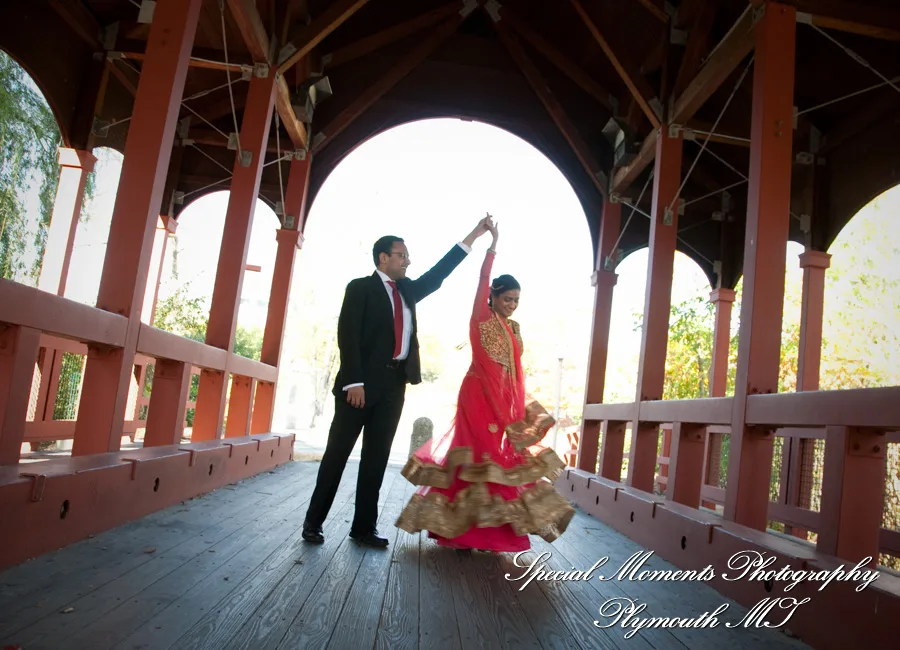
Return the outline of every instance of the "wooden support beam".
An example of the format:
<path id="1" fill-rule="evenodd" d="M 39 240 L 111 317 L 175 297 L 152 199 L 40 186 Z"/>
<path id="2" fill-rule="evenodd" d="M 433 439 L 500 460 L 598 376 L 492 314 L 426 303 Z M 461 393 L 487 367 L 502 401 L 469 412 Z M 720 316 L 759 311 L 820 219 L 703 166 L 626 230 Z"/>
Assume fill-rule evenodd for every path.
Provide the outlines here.
<path id="1" fill-rule="evenodd" d="M 255 0 L 227 0 L 233 18 L 252 57 L 255 62 L 268 62 L 270 43 L 265 27 L 256 6 Z"/>
<path id="2" fill-rule="evenodd" d="M 860 6 L 860 2 L 849 2 L 845 0 L 788 0 L 784 3 L 797 7 L 797 23 L 809 23 L 824 29 L 836 30 L 884 40 L 900 41 L 900 15 L 895 7 L 886 7 Z"/>
<path id="3" fill-rule="evenodd" d="M 502 43 L 525 77 L 570 146 L 584 169 L 602 196 L 606 197 L 607 189 L 597 176 L 602 170 L 600 165 L 575 127 L 539 72 L 505 22 L 501 20 L 494 25 Z"/>
<path id="4" fill-rule="evenodd" d="M 322 57 L 322 61 L 328 68 L 333 69 L 420 31 L 450 17 L 461 9 L 459 0 L 454 1 L 406 21 L 397 24 L 334 51 Z"/>
<path id="5" fill-rule="evenodd" d="M 708 53 L 709 39 L 717 9 L 717 3 L 703 3 L 698 9 L 696 17 L 691 27 L 681 64 L 670 96 L 677 97 L 681 96 L 688 85 L 689 81 L 695 77 L 701 65 L 703 57 Z"/>
<path id="6" fill-rule="evenodd" d="M 632 162 L 616 171 L 611 187 L 611 194 L 620 194 L 626 190 L 630 184 L 636 180 L 644 170 L 648 166 L 653 162 L 656 152 L 656 145 L 659 135 L 659 128 L 652 131 L 645 139 L 638 154 Z"/>
<path id="7" fill-rule="evenodd" d="M 196 56 L 192 56 L 189 63 L 191 68 L 198 68 L 216 70 L 229 70 L 240 73 L 242 69 L 242 64 L 233 62 L 227 64 L 223 61 L 216 60 L 222 56 L 220 55 L 208 58 Z M 124 51 L 119 53 L 126 59 L 138 61 L 143 61 L 145 58 L 145 53 L 140 51 Z"/>
<path id="8" fill-rule="evenodd" d="M 652 15 L 663 23 L 668 24 L 669 20 L 668 14 L 653 0 L 637 0 L 637 2 L 646 8 Z"/>
<path id="9" fill-rule="evenodd" d="M 536 32 L 517 15 L 505 6 L 501 10 L 501 22 L 508 22 L 513 28 L 519 37 L 526 41 L 593 98 L 610 111 L 614 111 L 614 97 L 611 92 L 604 88 L 582 69 Z"/>
<path id="10" fill-rule="evenodd" d="M 733 28 L 718 45 L 701 70 L 674 103 L 670 117 L 670 123 L 683 125 L 689 122 L 702 106 L 753 48 L 753 11 L 748 7 Z M 618 170 L 613 181 L 612 192 L 622 193 L 653 160 L 658 134 L 655 130 L 649 134 L 643 144 L 638 157 L 627 166 Z"/>
<path id="11" fill-rule="evenodd" d="M 228 0 L 232 15 L 255 62 L 268 64 L 270 42 L 261 18 L 253 0 Z M 298 148 L 307 148 L 307 134 L 305 126 L 298 120 L 292 106 L 289 89 L 282 75 L 277 73 L 275 107 L 292 143 Z"/>
<path id="12" fill-rule="evenodd" d="M 123 86 L 133 97 L 138 92 L 136 87 L 121 68 L 115 64 L 115 61 L 110 61 L 108 64 L 109 71 Z"/>
<path id="13" fill-rule="evenodd" d="M 97 51 L 104 50 L 100 38 L 101 28 L 99 23 L 81 0 L 48 0 L 50 5 L 76 33 L 80 38 Z"/>
<path id="14" fill-rule="evenodd" d="M 222 137 L 222 135 L 210 128 L 195 127 L 190 130 L 187 139 L 192 140 L 197 144 L 225 148 L 228 146 L 228 141 Z M 276 139 L 271 138 L 267 146 L 267 153 L 278 154 L 278 149 Z M 292 149 L 285 142 L 281 142 L 281 154 L 289 153 Z"/>
<path id="15" fill-rule="evenodd" d="M 671 113 L 670 122 L 674 124 L 686 124 L 715 92 L 753 48 L 753 12 L 748 8 L 732 29 L 720 43 L 700 71 L 693 79 L 674 103 Z"/>
<path id="16" fill-rule="evenodd" d="M 457 14 L 434 29 L 411 51 L 397 62 L 386 74 L 358 96 L 315 135 L 312 145 L 313 152 L 318 153 L 335 137 L 345 129 L 418 65 L 441 44 L 455 32 L 464 19 L 461 14 Z"/>
<path id="17" fill-rule="evenodd" d="M 573 6 L 592 35 L 602 49 L 654 128 L 660 127 L 662 107 L 651 86 L 641 74 L 637 66 L 615 53 L 591 17 L 587 13 L 579 0 L 570 0 Z"/>
<path id="18" fill-rule="evenodd" d="M 367 3 L 369 0 L 337 0 L 330 4 L 324 12 L 315 18 L 302 35 L 302 44 L 298 47 L 292 43 L 287 45 L 282 51 L 285 55 L 292 47 L 294 51 L 285 56 L 279 56 L 278 72 L 282 74 L 293 66 L 309 53 L 317 45 Z"/>

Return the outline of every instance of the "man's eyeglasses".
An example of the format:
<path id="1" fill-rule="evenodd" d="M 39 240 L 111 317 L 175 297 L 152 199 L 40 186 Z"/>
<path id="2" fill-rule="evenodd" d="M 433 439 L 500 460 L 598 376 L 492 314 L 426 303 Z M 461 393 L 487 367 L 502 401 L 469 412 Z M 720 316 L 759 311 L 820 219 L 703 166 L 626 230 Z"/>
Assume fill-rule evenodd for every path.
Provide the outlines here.
<path id="1" fill-rule="evenodd" d="M 409 257 L 408 253 L 398 252 L 391 252 L 390 255 L 393 256 L 395 255 L 400 257 L 400 258 L 404 260 L 408 260 L 410 258 Z"/>

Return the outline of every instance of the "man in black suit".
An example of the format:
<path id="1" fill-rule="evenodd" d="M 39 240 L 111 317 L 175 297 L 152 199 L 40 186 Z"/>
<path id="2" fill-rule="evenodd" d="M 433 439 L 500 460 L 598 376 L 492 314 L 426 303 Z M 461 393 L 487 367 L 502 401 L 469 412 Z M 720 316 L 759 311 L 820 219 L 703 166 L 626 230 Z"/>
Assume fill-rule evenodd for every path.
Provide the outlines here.
<path id="1" fill-rule="evenodd" d="M 377 268 L 372 276 L 352 280 L 347 286 L 338 324 L 338 342 L 341 363 L 334 387 L 335 411 L 326 448 L 302 530 L 303 540 L 313 543 L 324 543 L 322 525 L 331 507 L 348 458 L 363 428 L 363 443 L 357 485 L 354 517 L 349 537 L 364 545 L 381 548 L 388 546 L 388 540 L 378 536 L 376 528 L 379 492 L 404 402 L 406 384 L 421 383 L 416 314 L 416 304 L 435 291 L 468 254 L 474 241 L 486 232 L 491 222 L 489 216 L 481 220 L 473 231 L 417 280 L 406 279 L 406 270 L 410 263 L 408 251 L 402 239 L 390 236 L 382 237 L 373 246 L 373 260 Z"/>

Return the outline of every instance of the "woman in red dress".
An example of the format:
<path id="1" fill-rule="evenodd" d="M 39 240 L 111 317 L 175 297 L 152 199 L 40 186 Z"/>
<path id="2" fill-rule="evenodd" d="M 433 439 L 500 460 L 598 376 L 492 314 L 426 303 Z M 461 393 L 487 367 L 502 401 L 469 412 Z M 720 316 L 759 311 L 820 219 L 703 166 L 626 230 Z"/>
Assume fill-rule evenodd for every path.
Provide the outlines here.
<path id="1" fill-rule="evenodd" d="M 441 438 L 430 441 L 412 455 L 401 473 L 411 482 L 422 487 L 413 495 L 395 525 L 411 533 L 425 530 L 443 546 L 515 553 L 530 549 L 529 534 L 536 534 L 551 542 L 562 534 L 575 512 L 571 505 L 557 493 L 552 484 L 565 465 L 553 450 L 538 445 L 555 421 L 538 402 L 526 399 L 521 359 L 523 346 L 518 323 L 510 319 L 519 302 L 520 286 L 512 276 L 504 275 L 489 282 L 498 236 L 496 225 L 491 227 L 493 240 L 483 264 L 470 325 L 470 341 L 474 357 L 459 392 L 456 416 L 451 430 Z"/>

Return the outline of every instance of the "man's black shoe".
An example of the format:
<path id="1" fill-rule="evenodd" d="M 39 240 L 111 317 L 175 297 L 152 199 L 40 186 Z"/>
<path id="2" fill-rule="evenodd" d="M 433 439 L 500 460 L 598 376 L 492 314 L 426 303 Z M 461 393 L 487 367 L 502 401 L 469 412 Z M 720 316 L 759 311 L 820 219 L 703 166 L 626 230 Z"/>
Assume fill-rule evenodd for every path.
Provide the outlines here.
<path id="1" fill-rule="evenodd" d="M 363 533 L 351 532 L 349 537 L 359 544 L 375 548 L 386 548 L 389 544 L 389 539 L 377 536 L 377 530 L 369 533 Z"/>
<path id="2" fill-rule="evenodd" d="M 302 539 L 309 543 L 320 544 L 324 543 L 324 535 L 321 526 L 317 527 L 308 526 L 304 524 L 302 531 Z"/>

